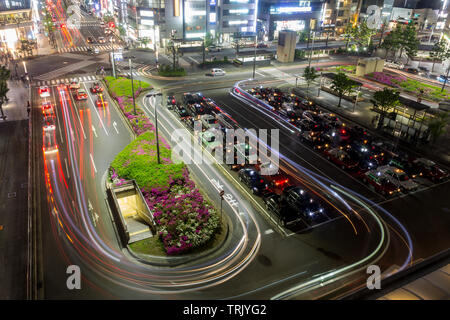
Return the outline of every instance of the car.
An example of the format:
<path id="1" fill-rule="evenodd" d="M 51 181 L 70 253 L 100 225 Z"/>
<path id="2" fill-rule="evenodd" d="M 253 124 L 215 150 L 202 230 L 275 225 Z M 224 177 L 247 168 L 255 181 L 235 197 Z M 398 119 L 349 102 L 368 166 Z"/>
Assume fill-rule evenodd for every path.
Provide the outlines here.
<path id="1" fill-rule="evenodd" d="M 274 165 L 270 162 L 265 162 L 267 163 L 257 164 L 255 167 L 258 171 L 260 175 L 264 177 L 264 178 L 268 184 L 269 188 L 282 190 L 289 185 L 289 178 L 279 170 L 279 167 Z"/>
<path id="2" fill-rule="evenodd" d="M 84 100 L 87 100 L 88 96 L 85 90 L 83 89 L 79 89 L 76 91 L 75 98 L 78 101 Z"/>
<path id="3" fill-rule="evenodd" d="M 434 162 L 428 159 L 424 158 L 419 158 L 412 161 L 412 165 L 410 169 L 411 175 L 414 178 L 419 176 L 424 177 L 434 182 L 440 182 L 446 180 L 449 176 L 448 172 L 440 167 Z"/>
<path id="4" fill-rule="evenodd" d="M 386 165 L 387 166 L 381 166 L 377 168 L 377 171 L 382 173 L 384 175 L 389 178 L 391 182 L 402 190 L 403 192 L 408 191 L 414 191 L 418 189 L 418 184 L 415 182 L 402 170 L 401 169 Z"/>
<path id="5" fill-rule="evenodd" d="M 210 45 L 212 46 L 208 46 L 205 50 L 208 52 L 219 52 L 223 49 L 219 46 L 215 45 Z"/>
<path id="6" fill-rule="evenodd" d="M 305 191 L 302 187 L 298 186 L 288 186 L 283 191 L 282 196 L 286 201 L 291 210 L 297 213 L 297 215 L 302 217 L 306 220 L 314 220 L 320 217 L 324 212 L 324 208 Z"/>
<path id="7" fill-rule="evenodd" d="M 358 162 L 358 168 L 364 171 L 365 170 L 371 170 L 376 168 L 379 166 L 379 162 L 372 156 L 366 153 L 362 152 L 360 152 L 356 150 L 350 146 L 345 146 L 345 150 L 350 157 L 352 159 Z"/>
<path id="8" fill-rule="evenodd" d="M 258 43 L 257 46 L 257 48 L 266 48 L 269 46 L 267 44 L 263 43 Z"/>
<path id="9" fill-rule="evenodd" d="M 194 118 L 198 118 L 202 115 L 205 114 L 205 108 L 200 104 L 196 103 L 194 104 L 190 104 L 186 106 L 186 110 L 188 113 L 188 114 Z"/>
<path id="10" fill-rule="evenodd" d="M 263 195 L 263 201 L 267 210 L 276 216 L 281 223 L 285 227 L 300 221 L 300 218 L 292 210 L 288 210 L 288 208 L 285 203 L 282 199 L 280 195 L 272 192 L 269 192 Z"/>
<path id="11" fill-rule="evenodd" d="M 103 87 L 101 86 L 100 85 L 98 82 L 94 82 L 91 88 L 90 89 L 92 93 L 100 93 L 104 91 Z"/>
<path id="12" fill-rule="evenodd" d="M 98 43 L 104 44 L 105 42 L 106 44 L 106 39 L 103 37 L 99 37 L 98 39 Z"/>
<path id="13" fill-rule="evenodd" d="M 48 97 L 50 96 L 50 91 L 49 87 L 45 86 L 40 86 L 38 92 L 39 90 L 39 94 L 41 98 Z"/>
<path id="14" fill-rule="evenodd" d="M 174 96 L 167 96 L 167 107 L 170 109 L 174 106 L 176 105 L 176 100 Z"/>
<path id="15" fill-rule="evenodd" d="M 108 106 L 108 102 L 103 98 L 103 95 L 99 94 L 98 95 L 98 99 L 97 97 L 96 103 L 97 107 L 106 107 Z"/>
<path id="16" fill-rule="evenodd" d="M 90 44 L 94 43 L 94 38 L 90 36 L 86 38 L 86 42 Z"/>
<path id="17" fill-rule="evenodd" d="M 402 191 L 398 186 L 397 186 L 387 177 L 380 172 L 376 170 L 369 170 L 361 174 L 363 182 L 372 186 L 376 191 L 380 193 L 384 196 L 392 196 Z"/>
<path id="18" fill-rule="evenodd" d="M 203 131 L 211 128 L 218 129 L 220 128 L 220 126 L 217 122 L 216 118 L 213 116 L 209 114 L 203 114 L 205 115 L 201 115 L 200 119 L 202 123 Z"/>
<path id="19" fill-rule="evenodd" d="M 51 126 L 44 126 L 43 129 L 43 150 L 44 154 L 48 154 L 58 152 L 58 146 L 56 143 L 55 126 L 53 125 L 49 125 Z"/>
<path id="20" fill-rule="evenodd" d="M 203 145 L 209 150 L 212 152 L 219 148 L 223 148 L 223 142 L 218 140 L 216 140 L 217 134 L 216 136 L 217 132 L 215 129 L 211 129 L 203 132 L 199 132 L 199 136 L 201 140 Z"/>
<path id="21" fill-rule="evenodd" d="M 177 105 L 178 106 L 174 108 L 175 113 L 179 116 L 181 120 L 185 119 L 190 116 L 186 110 L 183 106 Z"/>
<path id="22" fill-rule="evenodd" d="M 419 70 L 415 68 L 404 68 L 405 71 L 412 74 L 416 75 L 419 74 Z"/>
<path id="23" fill-rule="evenodd" d="M 72 81 L 71 81 L 69 85 L 69 89 L 73 90 L 80 89 L 80 83 L 78 81 L 74 80 Z"/>
<path id="24" fill-rule="evenodd" d="M 268 188 L 268 186 L 264 179 L 260 176 L 258 172 L 252 168 L 244 168 L 240 170 L 239 170 L 238 174 L 239 180 L 245 184 L 246 186 L 250 188 L 253 193 L 254 194 L 259 195 L 265 192 Z"/>
<path id="25" fill-rule="evenodd" d="M 448 77 L 444 75 L 440 75 L 437 79 L 438 81 L 443 83 L 445 82 L 449 82 L 449 81 Z"/>
<path id="26" fill-rule="evenodd" d="M 182 99 L 184 105 L 186 106 L 192 104 L 200 104 L 205 99 L 203 95 L 202 94 L 198 92 L 199 93 L 184 93 Z"/>
<path id="27" fill-rule="evenodd" d="M 225 76 L 226 74 L 226 72 L 224 70 L 216 68 L 214 68 L 210 70 L 210 75 L 213 76 Z"/>
<path id="28" fill-rule="evenodd" d="M 50 101 L 49 103 L 48 101 L 42 104 L 42 109 L 44 117 L 49 117 L 47 116 L 53 117 L 54 115 L 54 108 Z"/>
<path id="29" fill-rule="evenodd" d="M 325 157 L 330 161 L 334 163 L 340 167 L 345 170 L 350 170 L 356 168 L 358 165 L 358 161 L 357 161 L 349 156 L 348 153 L 341 148 L 337 147 L 338 148 L 333 148 L 327 149 L 323 151 Z"/>

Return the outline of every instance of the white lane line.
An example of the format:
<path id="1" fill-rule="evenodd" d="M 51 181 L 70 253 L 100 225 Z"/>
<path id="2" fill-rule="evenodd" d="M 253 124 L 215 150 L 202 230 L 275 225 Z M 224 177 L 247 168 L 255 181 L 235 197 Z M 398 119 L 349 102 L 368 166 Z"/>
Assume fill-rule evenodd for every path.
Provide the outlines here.
<path id="1" fill-rule="evenodd" d="M 56 111 L 55 114 L 57 119 L 59 132 L 60 134 L 61 143 L 64 143 L 64 140 L 62 135 L 61 126 L 58 114 Z M 56 108 L 56 99 L 54 90 L 52 90 L 53 100 L 54 101 L 52 101 L 55 108 Z"/>
<path id="2" fill-rule="evenodd" d="M 92 165 L 93 165 L 94 171 L 96 174 L 97 172 L 96 168 L 93 158 L 92 153 L 90 153 L 90 157 Z"/>
<path id="3" fill-rule="evenodd" d="M 70 176 L 68 168 L 67 158 L 64 158 L 65 162 L 66 170 L 68 178 L 69 180 Z"/>
<path id="4" fill-rule="evenodd" d="M 96 107 L 95 107 L 96 105 L 93 100 L 89 90 L 88 90 L 86 85 L 84 82 L 83 85 L 88 96 L 91 101 L 93 107 L 97 115 L 104 130 L 107 136 L 109 136 L 109 135 L 106 129 L 98 111 Z"/>
<path id="5" fill-rule="evenodd" d="M 255 71 L 255 73 L 263 77 L 265 77 L 265 75 L 260 73 L 261 72 Z"/>
<path id="6" fill-rule="evenodd" d="M 98 136 L 96 132 L 96 130 L 93 124 L 92 126 L 92 130 L 96 138 L 98 138 Z"/>
<path id="7" fill-rule="evenodd" d="M 273 233 L 274 232 L 273 229 L 269 229 L 265 231 L 264 234 L 268 235 L 269 234 Z"/>
<path id="8" fill-rule="evenodd" d="M 87 139 L 86 136 L 81 120 L 78 112 L 75 111 L 75 112 L 77 115 L 78 121 L 79 119 L 80 126 L 82 130 L 84 138 Z"/>
<path id="9" fill-rule="evenodd" d="M 114 120 L 113 125 L 113 126 L 115 130 L 117 133 L 118 135 L 119 133 L 119 132 L 117 128 L 117 124 Z"/>

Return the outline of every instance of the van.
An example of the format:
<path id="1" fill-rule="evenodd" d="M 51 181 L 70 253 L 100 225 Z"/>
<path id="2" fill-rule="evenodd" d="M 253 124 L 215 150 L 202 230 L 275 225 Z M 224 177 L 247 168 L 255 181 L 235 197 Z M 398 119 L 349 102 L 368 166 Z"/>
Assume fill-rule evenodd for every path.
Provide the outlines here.
<path id="1" fill-rule="evenodd" d="M 226 75 L 226 72 L 224 70 L 216 68 L 212 68 L 214 69 L 211 69 L 210 74 L 213 76 L 222 76 Z"/>

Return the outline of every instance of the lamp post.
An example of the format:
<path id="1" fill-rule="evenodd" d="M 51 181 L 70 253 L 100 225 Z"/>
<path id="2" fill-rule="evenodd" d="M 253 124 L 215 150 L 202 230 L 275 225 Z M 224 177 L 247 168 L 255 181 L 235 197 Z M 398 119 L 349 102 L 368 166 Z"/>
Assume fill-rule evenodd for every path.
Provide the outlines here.
<path id="1" fill-rule="evenodd" d="M 256 65 L 256 57 L 257 41 L 257 32 L 255 35 L 254 55 L 253 64 L 253 77 L 251 78 L 255 79 Z"/>
<path id="2" fill-rule="evenodd" d="M 111 35 L 110 40 L 110 41 L 112 48 L 112 52 L 111 63 L 113 75 L 114 78 L 116 78 L 115 63 L 115 56 L 114 58 L 115 54 L 114 49 L 113 37 Z"/>
<path id="3" fill-rule="evenodd" d="M 321 75 L 318 89 L 318 93 L 317 97 L 321 96 L 320 95 L 320 93 L 322 82 L 323 72 L 321 72 Z"/>
<path id="4" fill-rule="evenodd" d="M 150 94 L 146 95 L 147 98 L 154 97 L 155 97 L 155 118 L 155 132 L 156 136 L 157 152 L 157 159 L 159 165 L 160 163 L 160 154 L 159 143 L 158 124 L 158 120 L 157 115 L 158 117 L 157 108 L 157 99 L 156 97 L 162 97 L 162 93 L 159 93 L 155 94 Z"/>
<path id="5" fill-rule="evenodd" d="M 358 90 L 355 100 L 352 113 L 356 112 L 355 111 L 358 99 L 361 88 L 361 85 L 358 89 Z"/>
<path id="6" fill-rule="evenodd" d="M 129 60 L 129 65 L 131 77 L 132 94 L 133 106 L 133 111 L 134 115 L 138 114 L 136 112 L 135 98 L 134 85 L 133 75 L 132 64 L 132 59 L 136 57 L 132 56 L 128 56 L 130 57 L 124 57 L 124 58 Z"/>
<path id="7" fill-rule="evenodd" d="M 313 30 L 312 46 L 310 51 L 309 64 L 308 66 L 310 67 L 311 65 L 311 61 L 314 48 L 314 41 L 315 37 L 315 33 Z"/>

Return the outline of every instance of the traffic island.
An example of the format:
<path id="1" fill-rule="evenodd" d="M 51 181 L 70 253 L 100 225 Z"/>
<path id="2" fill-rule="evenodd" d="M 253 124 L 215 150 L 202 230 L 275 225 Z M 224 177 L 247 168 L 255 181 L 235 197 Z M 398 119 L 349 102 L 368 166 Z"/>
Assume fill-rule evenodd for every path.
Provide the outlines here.
<path id="1" fill-rule="evenodd" d="M 141 240 L 129 247 L 131 254 L 150 263 L 160 263 L 154 257 L 163 257 L 163 265 L 173 265 L 168 259 L 174 256 L 188 254 L 197 255 L 211 249 L 218 243 L 223 243 L 227 233 L 223 228 L 228 230 L 227 223 L 222 223 L 217 211 L 196 186 L 194 181 L 190 179 L 189 172 L 184 163 L 172 163 L 171 158 L 171 148 L 163 138 L 159 136 L 160 163 L 158 163 L 155 129 L 141 108 L 136 105 L 136 114 L 134 114 L 131 92 L 130 80 L 122 78 L 116 79 L 107 76 L 106 81 L 108 89 L 122 111 L 132 126 L 137 138 L 121 151 L 112 162 L 109 171 L 109 178 L 114 187 L 119 187 L 129 180 L 135 180 L 149 209 L 152 213 L 156 228 L 156 239 Z M 221 234 L 224 238 L 216 237 Z M 146 247 L 147 243 L 153 247 Z M 176 261 L 187 260 L 183 258 Z"/>

